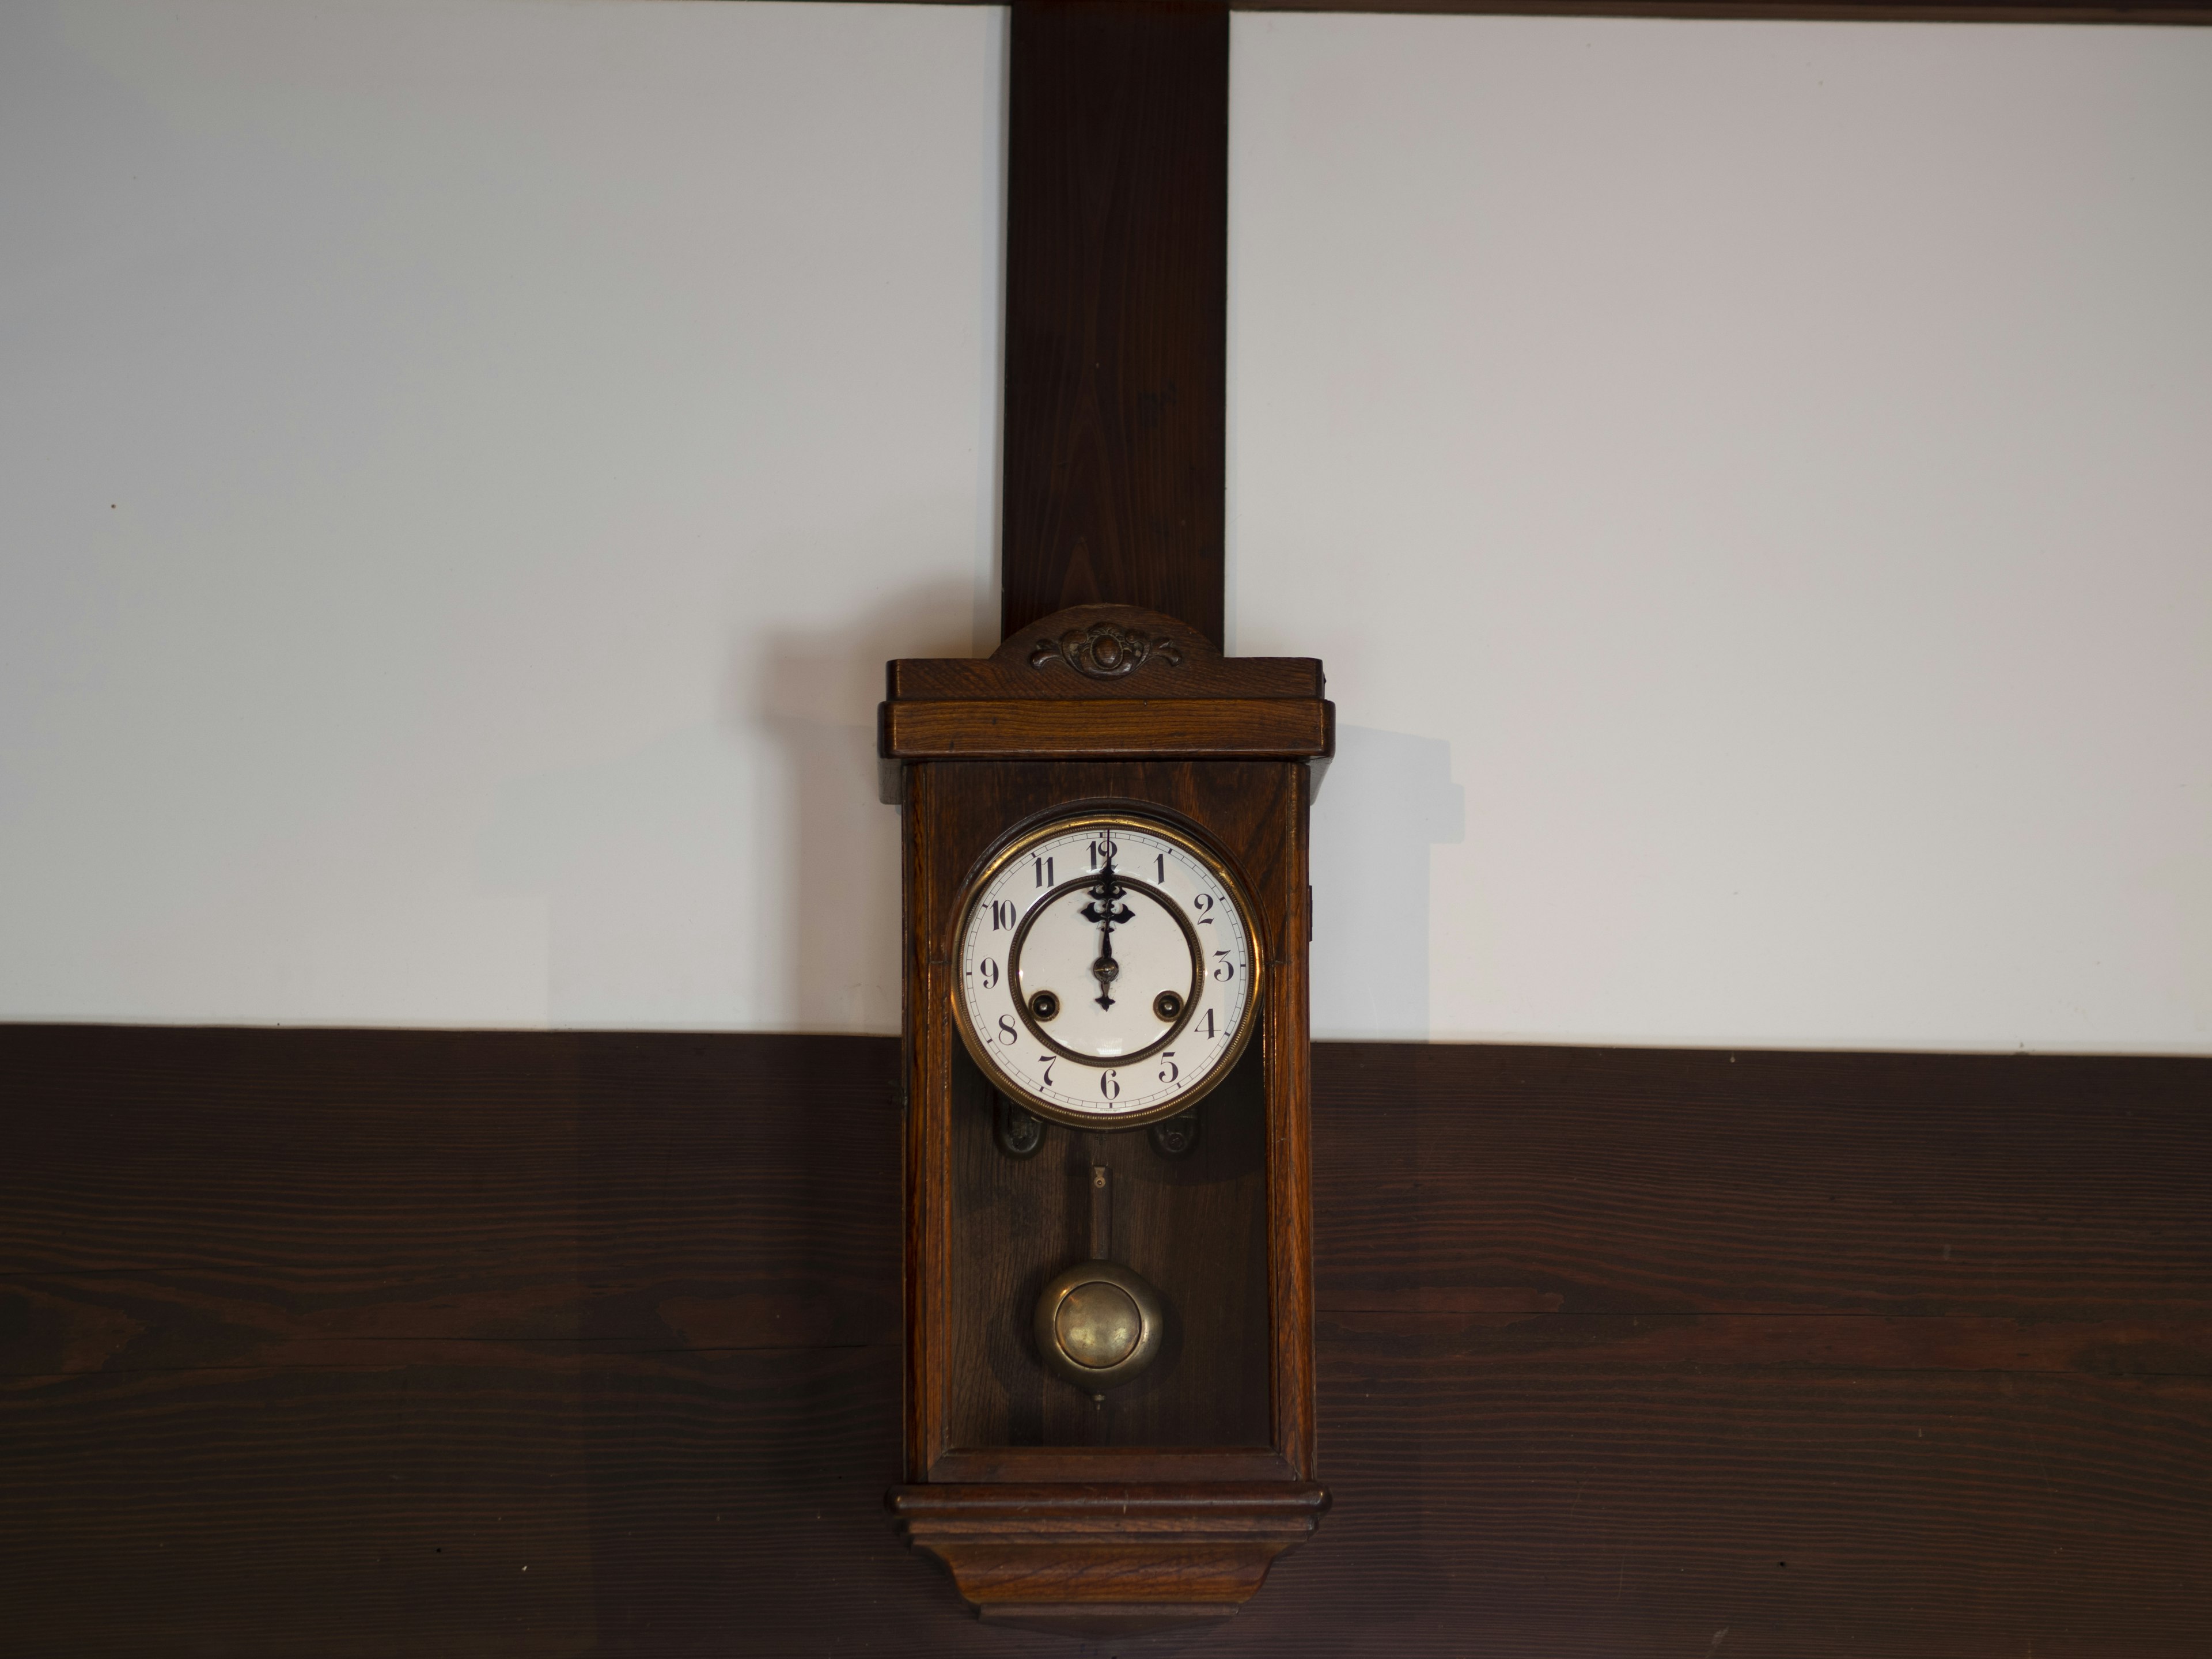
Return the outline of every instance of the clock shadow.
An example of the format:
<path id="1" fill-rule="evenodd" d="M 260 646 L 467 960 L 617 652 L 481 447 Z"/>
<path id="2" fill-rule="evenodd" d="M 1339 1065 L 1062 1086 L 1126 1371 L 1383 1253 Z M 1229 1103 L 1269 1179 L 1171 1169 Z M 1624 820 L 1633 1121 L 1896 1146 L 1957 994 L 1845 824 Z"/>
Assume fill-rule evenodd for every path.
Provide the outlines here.
<path id="1" fill-rule="evenodd" d="M 896 657 L 966 656 L 975 622 L 975 595 L 965 584 L 936 582 L 886 593 L 831 629 L 775 635 L 765 655 L 732 662 L 728 697 L 732 724 L 755 724 L 775 734 L 782 770 L 771 799 L 782 809 L 783 823 L 763 827 L 778 854 L 762 878 L 775 887 L 781 935 L 776 956 L 798 1030 L 890 1033 L 900 1029 L 900 812 L 884 804 L 875 720 L 885 688 L 885 663 Z"/>
<path id="2" fill-rule="evenodd" d="M 937 581 L 855 599 L 817 630 L 735 629 L 720 681 L 677 727 L 639 733 L 590 763 L 504 780 L 475 848 L 477 880 L 491 891 L 542 902 L 545 1021 L 556 1027 L 895 1034 L 900 1028 L 900 815 L 880 801 L 875 723 L 890 657 L 968 654 L 976 600 L 966 584 Z M 793 562 L 817 556 L 797 547 Z"/>
<path id="3" fill-rule="evenodd" d="M 1339 725 L 1336 755 L 1311 808 L 1310 868 L 1315 913 L 1310 971 L 1312 1030 L 1316 1040 L 1426 1041 L 1431 1036 L 1431 848 L 1465 840 L 1466 792 L 1452 777 L 1450 745 L 1443 740 L 1397 732 Z"/>

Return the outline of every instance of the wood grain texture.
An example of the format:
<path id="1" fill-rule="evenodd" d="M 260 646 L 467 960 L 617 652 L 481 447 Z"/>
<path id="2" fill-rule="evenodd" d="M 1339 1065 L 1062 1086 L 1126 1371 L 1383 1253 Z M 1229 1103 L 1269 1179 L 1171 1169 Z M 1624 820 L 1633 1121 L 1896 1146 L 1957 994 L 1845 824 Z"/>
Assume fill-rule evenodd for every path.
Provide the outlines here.
<path id="1" fill-rule="evenodd" d="M 1334 1146 L 1321 1301 L 1330 1309 L 1445 1313 L 1865 1314 L 2027 1321 L 2200 1318 L 2212 1310 L 2212 1066 L 2201 1060 L 1899 1055 L 1339 1043 L 1327 1048 L 1319 1088 L 1335 1109 L 1364 1113 L 1373 1135 Z"/>
<path id="2" fill-rule="evenodd" d="M 1018 1630 L 979 1633 L 950 1583 L 899 1546 L 881 1504 L 900 1467 L 897 1044 L 889 1039 L 9 1027 L 0 1040 L 0 1654 L 1002 1654 L 1885 1656 L 1929 1659 L 2150 1659 L 2204 1653 L 2212 1610 L 2212 1061 L 1316 1044 L 1314 1109 L 1319 1463 L 1335 1508 L 1243 1613 L 1195 1634 L 1089 1646 Z"/>
<path id="3" fill-rule="evenodd" d="M 1089 1133 L 1049 1126 L 1045 1150 L 1026 1162 L 1006 1159 L 992 1139 L 990 1091 L 953 1034 L 949 977 L 958 895 L 1009 829 L 1077 804 L 1107 799 L 1149 806 L 1197 827 L 1237 867 L 1255 905 L 1255 942 L 1277 993 L 1304 1003 L 1304 768 L 1290 762 L 976 762 L 916 765 L 906 789 L 908 860 L 909 1194 L 929 1224 L 910 1244 L 910 1480 L 945 1480 L 939 1462 L 953 1451 L 1049 1446 L 1275 1447 L 1295 1479 L 1306 1476 L 1301 1444 L 1278 1437 L 1283 1425 L 1303 1426 L 1312 1384 L 1299 1309 L 1281 1304 L 1278 1285 L 1296 1282 L 1279 1252 L 1304 1242 L 1303 1227 L 1270 1233 L 1269 1208 L 1304 1204 L 1304 1141 L 1285 1114 L 1304 1103 L 1269 1097 L 1269 1066 L 1280 1066 L 1263 1038 L 1200 1109 L 1206 1127 L 1198 1151 L 1184 1162 L 1159 1158 L 1143 1135 Z M 1129 1265 L 1159 1286 L 1176 1311 L 1161 1361 L 1143 1377 L 1097 1402 L 1042 1372 L 1030 1351 L 1029 1314 L 1044 1282 L 1085 1254 L 1088 1169 L 1102 1162 L 1113 1166 L 1119 1238 Z M 1044 1463 L 1030 1479 L 1070 1480 Z M 1283 1073 L 1284 1086 L 1302 1086 L 1304 1075 Z"/>
<path id="4" fill-rule="evenodd" d="M 1267 1016 L 1261 1036 L 1270 1091 L 1267 1210 L 1270 1220 L 1267 1282 L 1273 1328 L 1273 1443 L 1303 1480 L 1316 1479 L 1314 1341 L 1313 1188 L 1310 987 L 1312 921 L 1310 849 L 1313 769 L 1302 765 L 1284 769 L 1291 801 L 1279 814 L 1285 846 L 1273 906 L 1273 973 L 1266 991 Z"/>
<path id="5" fill-rule="evenodd" d="M 1110 600 L 1164 612 L 1218 643 L 1223 637 L 1224 577 L 1229 18 L 1221 9 L 1163 4 L 1070 5 L 1027 0 L 1012 7 L 1007 177 L 1002 530 L 1002 632 L 1008 635 L 1066 606 Z"/>
<path id="6" fill-rule="evenodd" d="M 1231 759 L 1327 757 L 1334 751 L 1333 705 L 1315 699 L 1166 700 L 885 702 L 880 710 L 879 752 L 888 759 L 1061 759 L 1074 756 Z"/>
<path id="7" fill-rule="evenodd" d="M 1308 761 L 1334 750 L 1333 706 L 1316 696 L 1233 696 L 1240 684 L 1322 680 L 1318 664 L 1235 664 L 1187 623 L 1139 605 L 1085 603 L 1012 629 L 989 663 L 890 664 L 878 754 L 902 765 L 908 1188 L 907 1492 L 928 1483 L 1025 1480 L 1071 1496 L 1091 1525 L 908 1530 L 943 1563 L 984 1616 L 1064 1632 L 1126 1632 L 1227 1614 L 1256 1592 L 1275 1556 L 1310 1532 L 1317 1506 L 1292 1536 L 1258 1531 L 1226 1542 L 1133 1541 L 1120 1535 L 1132 1489 L 1165 1499 L 1172 1489 L 1082 1486 L 1100 1450 L 1137 1449 L 1161 1465 L 1194 1450 L 1264 1460 L 1324 1507 L 1327 1493 L 1314 1484 L 1306 1033 Z M 1147 1136 L 1047 1126 L 1043 1147 L 1024 1159 L 1000 1152 L 994 1091 L 951 1033 L 960 897 L 1010 834 L 1100 801 L 1162 815 L 1198 832 L 1250 896 L 1255 957 L 1267 969 L 1251 1011 L 1259 1039 L 1199 1109 L 1205 1130 L 1187 1156 L 1164 1157 Z M 1109 1252 L 1156 1289 L 1165 1313 L 1157 1359 L 1128 1384 L 1097 1394 L 1038 1363 L 1032 1315 L 1047 1285 L 1079 1261 Z M 962 695 L 931 701 L 901 693 L 947 684 Z M 1012 696 L 975 696 L 994 683 L 1022 687 Z M 1185 682 L 1211 695 L 1168 696 Z"/>
<path id="8" fill-rule="evenodd" d="M 1410 1651 L 1445 1651 L 1437 1624 L 1480 1607 L 1489 1653 L 1706 1651 L 1808 1654 L 2179 1654 L 2203 1645 L 2212 1615 L 2212 1219 L 2199 1195 L 2212 1188 L 2212 1063 L 2190 1060 L 1320 1044 L 1316 1052 L 1323 1468 L 1338 1498 L 1328 1544 L 1358 1531 Z M 1354 1442 L 1375 1460 L 1354 1476 L 1340 1453 Z"/>
<path id="9" fill-rule="evenodd" d="M 1051 1480 L 1082 1484 L 1127 1486 L 1147 1482 L 1176 1486 L 1199 1483 L 1291 1482 L 1297 1473 L 1283 1455 L 1265 1449 L 1137 1446 L 1054 1447 L 1004 1446 L 948 1452 L 933 1467 L 933 1473 L 945 1482 L 984 1485 L 1041 1483 L 1040 1466 L 1049 1466 Z"/>
<path id="10" fill-rule="evenodd" d="M 1103 603 L 1071 606 L 1012 631 L 988 659 L 897 659 L 887 663 L 887 698 L 893 702 L 1061 700 L 1078 694 L 1088 699 L 1320 699 L 1326 694 L 1322 664 L 1314 658 L 1226 657 L 1213 641 L 1172 617 L 1135 605 Z M 1092 629 L 1143 636 L 1148 654 L 1115 665 L 1118 672 L 1100 672 L 1097 657 L 1077 648 Z"/>
<path id="11" fill-rule="evenodd" d="M 893 1039 L 868 1040 L 872 1068 L 856 1066 L 854 1040 L 780 1037 L 0 1026 L 0 1273 L 70 1285 L 68 1319 L 12 1328 L 33 1370 L 79 1351 L 95 1370 L 221 1363 L 283 1366 L 359 1355 L 379 1342 L 574 1341 L 738 1347 L 896 1342 L 899 1304 L 872 1237 L 850 1225 L 854 1210 L 896 1216 L 896 1152 L 860 1138 L 894 1103 Z"/>
<path id="12" fill-rule="evenodd" d="M 1193 657 L 1172 671 L 1163 665 L 1123 679 L 1086 687 L 1091 695 L 1115 698 L 1169 697 L 1178 700 L 1218 697 L 1251 699 L 1321 697 L 1323 694 L 1322 668 L 1317 659 L 1287 658 L 1218 658 L 1211 661 Z M 1035 699 L 1046 702 L 1066 696 L 1069 686 L 1065 672 L 1050 675 L 1019 664 L 1011 667 L 987 659 L 899 659 L 889 663 L 889 696 L 891 700 L 928 701 Z"/>
<path id="13" fill-rule="evenodd" d="M 964 1052 L 956 1052 L 951 1212 L 956 1231 L 948 1306 L 957 1324 L 949 1352 L 948 1444 L 969 1454 L 947 1468 L 945 1453 L 932 1462 L 932 1480 L 973 1479 L 972 1465 L 1005 1448 L 1265 1447 L 1270 1443 L 1265 1100 L 1261 1089 L 1261 1055 L 1249 1050 L 1233 1074 L 1198 1107 L 1206 1127 L 1197 1149 L 1184 1160 L 1162 1159 L 1142 1133 L 1094 1133 L 1050 1122 L 1036 1157 L 1016 1164 L 998 1151 L 990 1131 L 991 1091 Z M 1047 1280 L 1089 1255 L 1086 1170 L 1097 1164 L 1111 1169 L 1115 1247 L 1110 1254 L 1157 1286 L 1170 1315 L 1162 1357 L 1144 1376 L 1097 1401 L 1041 1368 L 1029 1317 Z M 1034 1479 L 1077 1480 L 1069 1466 L 1050 1462 Z M 1021 1479 L 1001 1456 L 994 1480 Z"/>
<path id="14" fill-rule="evenodd" d="M 1313 1484 L 1208 1485 L 1183 1486 L 901 1486 L 888 1496 L 902 1535 L 946 1565 L 963 1595 L 988 1622 L 1013 1624 L 1070 1636 L 1128 1636 L 1234 1616 L 1257 1591 L 1279 1554 L 1310 1539 L 1328 1504 L 1327 1492 Z"/>
<path id="15" fill-rule="evenodd" d="M 896 1463 L 896 1045 L 892 1040 L 16 1027 L 0 1034 L 0 1654 L 728 1652 L 732 1607 L 790 1632 L 854 1566 L 820 1552 L 840 1504 L 880 1533 L 883 1477 Z M 914 1567 L 887 1536 L 874 1577 L 901 1586 Z"/>

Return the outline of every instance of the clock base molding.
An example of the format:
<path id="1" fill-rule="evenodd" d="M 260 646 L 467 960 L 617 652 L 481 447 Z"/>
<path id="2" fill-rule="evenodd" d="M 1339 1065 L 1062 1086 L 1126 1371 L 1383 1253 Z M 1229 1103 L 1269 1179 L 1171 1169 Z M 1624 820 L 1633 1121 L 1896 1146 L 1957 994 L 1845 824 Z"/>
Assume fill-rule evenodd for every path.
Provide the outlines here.
<path id="1" fill-rule="evenodd" d="M 886 1498 L 902 1536 L 945 1565 L 959 1592 L 987 1622 L 1090 1638 L 1124 1635 L 1231 1617 L 1258 1591 L 1276 1557 L 1311 1536 L 1330 1502 L 1326 1489 L 1316 1484 L 1284 1482 L 1172 1487 L 1091 1485 L 954 1486 L 909 1485 L 893 1487 Z"/>

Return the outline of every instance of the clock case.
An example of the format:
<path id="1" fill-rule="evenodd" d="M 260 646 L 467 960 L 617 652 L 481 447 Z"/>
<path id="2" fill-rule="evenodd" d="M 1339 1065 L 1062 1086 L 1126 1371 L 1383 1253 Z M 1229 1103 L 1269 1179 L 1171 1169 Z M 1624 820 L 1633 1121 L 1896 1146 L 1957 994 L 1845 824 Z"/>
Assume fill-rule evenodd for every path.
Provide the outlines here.
<path id="1" fill-rule="evenodd" d="M 1193 629 L 1148 610 L 1089 605 L 1018 629 L 989 659 L 893 660 L 878 725 L 887 799 L 902 806 L 905 1147 L 905 1480 L 887 1495 L 899 1532 L 941 1561 L 984 1619 L 1088 1636 L 1228 1616 L 1257 1590 L 1275 1556 L 1310 1535 L 1328 1501 L 1314 1476 L 1309 1135 L 1307 814 L 1316 772 L 1334 750 L 1334 715 L 1316 659 L 1226 658 Z M 1001 1150 L 995 1094 L 964 1048 L 953 1012 L 959 900 L 1008 836 L 1073 808 L 1129 810 L 1191 829 L 1231 864 L 1253 905 L 1255 952 L 1266 963 L 1254 1034 L 1228 1078 L 1200 1103 L 1196 1144 L 1174 1157 L 1143 1129 L 1086 1129 L 1048 1121 L 1033 1157 Z M 1100 1253 L 1149 1279 L 1171 1309 L 1162 1357 L 1142 1377 L 1099 1399 L 1049 1372 L 1035 1352 L 1031 1311 L 1048 1280 Z M 1095 1166 L 1112 1172 L 1107 1250 L 1096 1250 L 1089 1176 Z"/>

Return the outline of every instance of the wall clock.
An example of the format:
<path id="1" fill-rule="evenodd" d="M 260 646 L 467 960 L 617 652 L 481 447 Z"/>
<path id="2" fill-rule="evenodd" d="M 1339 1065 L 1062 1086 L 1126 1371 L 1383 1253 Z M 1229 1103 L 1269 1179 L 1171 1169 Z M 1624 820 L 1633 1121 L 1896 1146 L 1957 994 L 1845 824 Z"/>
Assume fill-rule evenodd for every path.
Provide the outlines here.
<path id="1" fill-rule="evenodd" d="M 1328 1502 L 1314 1475 L 1307 1145 L 1307 816 L 1312 769 L 1334 744 L 1319 663 L 1303 659 L 1231 659 L 1172 619 L 1130 607 L 1081 606 L 1021 630 L 988 659 L 894 661 L 880 720 L 888 796 L 903 808 L 906 1103 L 906 1478 L 889 1496 L 903 1535 L 942 1561 L 982 1617 L 1086 1635 L 1227 1616 L 1256 1591 L 1274 1557 L 1310 1534 Z"/>

